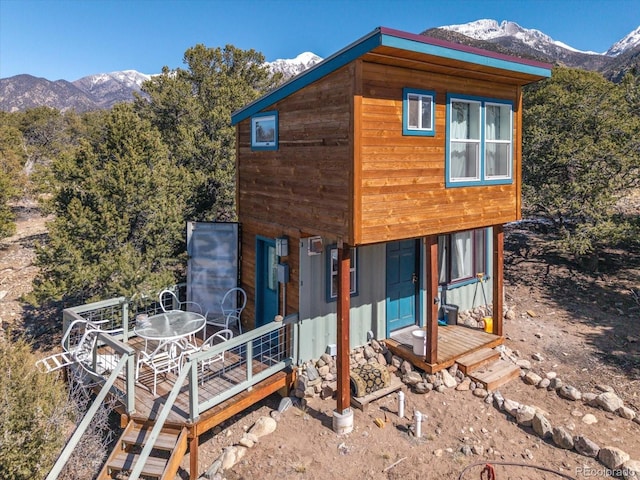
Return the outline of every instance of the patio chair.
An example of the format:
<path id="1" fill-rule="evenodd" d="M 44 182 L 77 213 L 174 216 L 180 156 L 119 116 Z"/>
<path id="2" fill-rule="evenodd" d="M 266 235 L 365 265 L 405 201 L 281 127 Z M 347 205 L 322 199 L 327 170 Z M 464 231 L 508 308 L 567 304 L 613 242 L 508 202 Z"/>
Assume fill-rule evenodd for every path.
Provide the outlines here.
<path id="1" fill-rule="evenodd" d="M 180 362 L 182 358 L 183 346 L 180 342 L 170 342 L 159 345 L 153 352 L 149 353 L 143 350 L 139 352 L 136 368 L 136 381 L 138 381 L 141 369 L 145 365 L 153 371 L 153 395 L 156 396 L 157 386 L 157 377 L 161 374 L 165 375 L 174 371 L 179 372 L 181 366 Z"/>
<path id="2" fill-rule="evenodd" d="M 215 316 L 210 318 L 210 311 L 205 314 L 207 324 L 216 327 L 224 329 L 230 329 L 236 323 L 238 330 L 242 335 L 241 316 L 247 302 L 247 296 L 245 291 L 239 287 L 234 287 L 227 291 L 222 299 L 219 312 L 215 312 Z M 207 328 L 205 327 L 205 336 Z"/>
<path id="3" fill-rule="evenodd" d="M 229 329 L 224 329 L 215 333 L 206 339 L 200 347 L 198 351 L 206 351 L 210 349 L 214 346 L 231 339 L 234 335 L 233 331 Z M 201 361 L 201 370 L 202 380 L 204 380 L 204 373 L 205 367 L 209 367 L 211 364 L 219 362 L 222 364 L 222 369 L 224 372 L 225 350 L 219 354 Z"/>
<path id="4" fill-rule="evenodd" d="M 189 311 L 201 314 L 205 313 L 204 312 L 201 306 L 197 302 L 191 301 L 180 301 L 176 293 L 170 289 L 163 289 L 159 295 L 159 304 L 163 312 L 166 312 L 172 310 L 180 310 Z"/>

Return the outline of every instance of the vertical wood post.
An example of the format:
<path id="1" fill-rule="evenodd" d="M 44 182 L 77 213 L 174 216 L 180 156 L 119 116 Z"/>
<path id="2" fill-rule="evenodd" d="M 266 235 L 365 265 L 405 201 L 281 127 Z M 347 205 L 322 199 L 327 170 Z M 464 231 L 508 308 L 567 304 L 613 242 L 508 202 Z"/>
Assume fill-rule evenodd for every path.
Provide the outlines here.
<path id="1" fill-rule="evenodd" d="M 351 252 L 348 245 L 338 245 L 338 288 L 337 311 L 337 413 L 342 414 L 350 408 L 350 380 L 349 357 L 350 343 L 349 339 L 350 335 L 350 318 L 349 314 L 350 304 L 350 278 Z"/>
<path id="2" fill-rule="evenodd" d="M 198 436 L 194 434 L 194 436 L 189 440 L 190 462 L 190 480 L 195 480 L 199 478 L 198 465 L 198 454 L 199 440 Z"/>
<path id="3" fill-rule="evenodd" d="M 504 238 L 503 225 L 494 225 L 492 229 L 493 233 L 493 254 L 492 258 L 493 262 L 493 290 L 492 294 L 493 300 L 493 334 L 503 336 L 503 300 L 504 278 Z"/>
<path id="4" fill-rule="evenodd" d="M 438 237 L 435 235 L 431 235 L 426 238 L 426 304 L 426 310 L 427 314 L 426 325 L 427 344 L 426 351 L 426 364 L 437 364 L 437 352 L 438 306 L 437 302 L 438 290 L 438 268 L 437 264 L 438 252 Z"/>

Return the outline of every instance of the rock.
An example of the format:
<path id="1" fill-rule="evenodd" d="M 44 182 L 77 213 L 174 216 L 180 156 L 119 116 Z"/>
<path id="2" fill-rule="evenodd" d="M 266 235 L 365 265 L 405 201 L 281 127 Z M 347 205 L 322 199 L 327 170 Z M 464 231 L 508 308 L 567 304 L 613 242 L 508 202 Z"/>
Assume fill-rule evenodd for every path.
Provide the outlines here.
<path id="1" fill-rule="evenodd" d="M 465 456 L 469 456 L 473 455 L 473 452 L 471 447 L 467 445 L 463 445 L 460 449 L 460 450 Z"/>
<path id="2" fill-rule="evenodd" d="M 542 378 L 538 375 L 532 371 L 528 371 L 523 378 L 524 382 L 530 385 L 537 385 L 541 382 Z"/>
<path id="3" fill-rule="evenodd" d="M 483 388 L 475 388 L 477 389 L 473 390 L 473 395 L 479 398 L 483 398 L 483 400 L 486 395 L 487 397 L 487 391 Z"/>
<path id="4" fill-rule="evenodd" d="M 325 378 L 329 373 L 330 375 L 330 366 L 328 365 L 324 365 L 318 368 L 318 372 L 322 378 Z"/>
<path id="5" fill-rule="evenodd" d="M 432 390 L 433 386 L 432 385 L 422 381 L 417 383 L 413 386 L 413 391 L 417 394 L 425 394 Z"/>
<path id="6" fill-rule="evenodd" d="M 306 375 L 309 381 L 310 382 L 314 381 L 320 377 L 318 370 L 312 365 L 308 365 L 306 369 Z"/>
<path id="7" fill-rule="evenodd" d="M 583 436 L 575 436 L 574 439 L 574 449 L 579 453 L 584 456 L 596 458 L 598 454 L 600 449 L 600 447 L 596 443 L 587 438 Z"/>
<path id="8" fill-rule="evenodd" d="M 521 405 L 519 403 L 510 399 L 504 399 L 503 406 L 503 410 L 510 414 L 511 416 L 515 417 L 518 409 Z"/>
<path id="9" fill-rule="evenodd" d="M 619 469 L 622 465 L 624 463 L 630 459 L 630 455 L 623 451 L 615 447 L 608 446 L 600 449 L 597 459 L 606 467 L 613 470 L 615 469 Z M 605 393 L 611 393 L 610 391 Z"/>
<path id="10" fill-rule="evenodd" d="M 480 456 L 484 454 L 484 447 L 481 445 L 474 445 L 470 448 L 472 448 L 472 452 L 477 455 L 481 455 Z"/>
<path id="11" fill-rule="evenodd" d="M 614 388 L 608 385 L 601 384 L 597 384 L 595 388 L 601 392 L 611 392 L 615 393 L 615 392 Z"/>
<path id="12" fill-rule="evenodd" d="M 587 414 L 582 417 L 582 422 L 588 425 L 594 424 L 597 423 L 597 419 L 594 415 L 590 414 Z"/>
<path id="13" fill-rule="evenodd" d="M 458 370 L 458 364 L 456 363 L 454 363 L 448 370 L 451 375 L 454 376 L 457 374 Z"/>
<path id="14" fill-rule="evenodd" d="M 527 360 L 523 359 L 521 359 L 516 362 L 516 364 L 517 366 L 523 369 L 527 370 L 531 369 L 531 362 Z"/>
<path id="15" fill-rule="evenodd" d="M 456 390 L 461 391 L 467 391 L 470 389 L 471 379 L 468 377 L 467 376 L 456 388 Z"/>
<path id="16" fill-rule="evenodd" d="M 573 386 L 567 385 L 557 390 L 558 395 L 563 398 L 573 401 L 580 400 L 582 396 L 581 392 Z"/>
<path id="17" fill-rule="evenodd" d="M 260 438 L 271 433 L 276 429 L 277 425 L 276 421 L 269 417 L 263 416 L 258 419 L 249 431 L 257 437 Z"/>
<path id="18" fill-rule="evenodd" d="M 423 381 L 422 377 L 420 373 L 415 371 L 410 371 L 405 374 L 402 378 L 403 383 L 407 384 L 408 385 L 416 385 L 421 382 Z"/>
<path id="19" fill-rule="evenodd" d="M 484 399 L 484 402 L 489 405 L 493 403 L 494 399 L 493 394 L 489 393 Z"/>
<path id="20" fill-rule="evenodd" d="M 557 373 L 553 371 L 549 371 L 551 372 L 547 372 L 545 376 L 547 379 L 552 380 L 556 378 L 557 377 Z"/>
<path id="21" fill-rule="evenodd" d="M 608 391 L 597 396 L 595 400 L 598 406 L 608 412 L 616 412 L 620 408 L 624 406 L 623 402 L 614 392 Z"/>
<path id="22" fill-rule="evenodd" d="M 532 420 L 536 414 L 536 410 L 532 407 L 527 405 L 521 405 L 516 412 L 516 420 L 519 425 L 528 426 L 532 426 Z"/>
<path id="23" fill-rule="evenodd" d="M 536 352 L 537 353 L 532 354 L 532 358 L 537 361 L 540 362 L 541 362 L 545 359 L 544 358 L 541 354 Z"/>
<path id="24" fill-rule="evenodd" d="M 401 365 L 400 370 L 403 375 L 413 371 L 413 368 L 411 363 L 407 361 L 403 361 Z"/>
<path id="25" fill-rule="evenodd" d="M 281 413 L 293 406 L 293 404 L 292 400 L 288 397 L 283 397 L 285 398 L 282 398 L 279 404 L 278 411 Z"/>
<path id="26" fill-rule="evenodd" d="M 504 398 L 500 391 L 495 391 L 493 394 L 494 403 L 499 410 L 503 410 Z"/>
<path id="27" fill-rule="evenodd" d="M 631 410 L 633 409 L 623 406 L 617 410 L 617 414 L 622 418 L 631 420 L 635 419 L 636 415 L 635 411 Z"/>
<path id="28" fill-rule="evenodd" d="M 624 462 L 621 468 L 623 477 L 624 480 L 636 480 L 640 479 L 640 461 L 636 460 L 629 460 Z"/>
<path id="29" fill-rule="evenodd" d="M 510 309 L 508 310 L 507 310 L 504 316 L 505 319 L 508 320 L 515 320 L 516 316 L 516 314 L 514 310 Z"/>
<path id="30" fill-rule="evenodd" d="M 439 393 L 443 393 L 446 389 L 445 385 L 442 384 L 435 388 L 435 390 Z"/>
<path id="31" fill-rule="evenodd" d="M 543 415 L 539 413 L 536 413 L 533 418 L 531 424 L 534 431 L 537 435 L 543 439 L 546 439 L 552 437 L 553 431 L 551 424 L 547 418 Z"/>
<path id="32" fill-rule="evenodd" d="M 221 466 L 222 470 L 227 470 L 233 467 L 237 463 L 239 462 L 246 452 L 248 448 L 241 446 L 232 446 L 225 448 L 221 458 Z M 262 418 L 268 418 L 267 416 Z"/>
<path id="33" fill-rule="evenodd" d="M 582 398 L 582 400 L 585 404 L 596 407 L 598 406 L 596 402 L 595 401 L 598 395 L 599 394 L 591 393 L 593 392 L 589 392 L 587 393 L 583 393 Z"/>
<path id="34" fill-rule="evenodd" d="M 556 377 L 557 378 L 552 379 L 548 388 L 548 390 L 557 390 L 561 388 L 564 384 L 560 378 Z"/>
<path id="35" fill-rule="evenodd" d="M 445 387 L 450 388 L 456 387 L 457 383 L 454 377 L 452 377 L 450 373 L 449 373 L 446 369 L 441 371 L 442 375 L 442 381 Z"/>
<path id="36" fill-rule="evenodd" d="M 567 449 L 569 450 L 573 448 L 574 444 L 572 435 L 568 432 L 562 427 L 554 427 L 552 433 L 552 437 L 555 444 L 560 448 Z"/>
<path id="37" fill-rule="evenodd" d="M 547 378 L 543 378 L 536 386 L 537 388 L 542 389 L 547 389 L 551 382 L 551 380 Z"/>
<path id="38" fill-rule="evenodd" d="M 442 449 L 437 449 L 433 451 L 433 455 L 437 457 L 442 457 L 442 456 L 444 452 Z"/>

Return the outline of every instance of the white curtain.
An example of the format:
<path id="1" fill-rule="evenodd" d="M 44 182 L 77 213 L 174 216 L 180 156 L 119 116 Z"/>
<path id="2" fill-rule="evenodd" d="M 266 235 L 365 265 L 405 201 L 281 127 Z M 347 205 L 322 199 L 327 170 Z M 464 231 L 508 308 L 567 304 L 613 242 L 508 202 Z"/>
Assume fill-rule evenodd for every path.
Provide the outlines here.
<path id="1" fill-rule="evenodd" d="M 472 264 L 471 266 L 472 252 L 472 246 L 471 242 L 472 238 L 472 231 L 458 233 L 453 235 L 453 246 L 454 250 L 452 260 L 452 280 L 471 276 Z"/>

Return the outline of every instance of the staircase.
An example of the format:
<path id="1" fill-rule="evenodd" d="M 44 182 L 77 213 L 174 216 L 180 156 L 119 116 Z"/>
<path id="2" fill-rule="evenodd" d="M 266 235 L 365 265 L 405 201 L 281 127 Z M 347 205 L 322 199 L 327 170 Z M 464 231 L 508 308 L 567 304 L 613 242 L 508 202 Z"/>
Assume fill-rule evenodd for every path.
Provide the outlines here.
<path id="1" fill-rule="evenodd" d="M 486 390 L 493 391 L 515 378 L 519 377 L 521 368 L 511 362 L 500 359 L 500 353 L 494 349 L 483 348 L 459 358 L 456 362 L 459 368 L 463 373 L 471 378 L 474 382 L 482 384 Z"/>
<path id="2" fill-rule="evenodd" d="M 146 461 L 142 471 L 142 476 L 146 478 L 153 478 L 163 480 L 175 480 L 178 469 L 187 449 L 187 428 L 178 429 L 165 427 L 161 431 L 154 445 L 152 453 Z M 112 479 L 121 472 L 126 472 L 131 470 L 139 459 L 139 453 L 149 437 L 154 425 L 141 425 L 131 420 L 108 458 L 96 480 Z"/>

